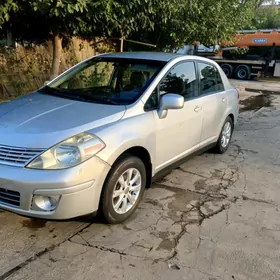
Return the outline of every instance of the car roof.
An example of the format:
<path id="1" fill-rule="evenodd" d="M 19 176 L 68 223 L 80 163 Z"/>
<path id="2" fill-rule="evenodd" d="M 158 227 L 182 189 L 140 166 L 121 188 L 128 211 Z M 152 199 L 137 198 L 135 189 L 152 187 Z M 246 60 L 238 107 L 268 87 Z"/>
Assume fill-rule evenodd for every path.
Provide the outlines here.
<path id="1" fill-rule="evenodd" d="M 210 63 L 211 63 L 217 66 L 217 63 L 211 59 L 200 56 L 190 55 L 179 54 L 175 53 L 161 52 L 118 52 L 116 53 L 108 53 L 97 55 L 97 57 L 113 58 L 128 59 L 143 59 L 155 61 L 159 61 L 168 62 L 174 59 L 179 58 L 193 60 L 197 60 L 204 61 Z"/>
<path id="2" fill-rule="evenodd" d="M 183 57 L 184 55 L 179 54 L 175 53 L 159 52 L 122 52 L 118 53 L 112 53 L 102 54 L 98 56 L 101 57 L 115 58 L 134 59 L 144 59 L 158 61 L 162 61 L 167 62 L 173 59 L 174 58 Z"/>

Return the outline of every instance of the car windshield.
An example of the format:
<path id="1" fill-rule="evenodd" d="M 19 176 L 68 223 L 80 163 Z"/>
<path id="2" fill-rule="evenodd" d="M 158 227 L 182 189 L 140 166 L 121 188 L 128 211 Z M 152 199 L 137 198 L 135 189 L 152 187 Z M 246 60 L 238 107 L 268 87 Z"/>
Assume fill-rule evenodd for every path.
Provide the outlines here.
<path id="1" fill-rule="evenodd" d="M 138 99 L 165 64 L 166 62 L 140 59 L 108 58 L 100 58 L 96 57 L 78 65 L 68 72 L 64 74 L 58 79 L 47 86 L 43 87 L 39 92 L 48 94 L 57 95 L 62 97 L 103 104 L 124 105 L 129 105 Z"/>

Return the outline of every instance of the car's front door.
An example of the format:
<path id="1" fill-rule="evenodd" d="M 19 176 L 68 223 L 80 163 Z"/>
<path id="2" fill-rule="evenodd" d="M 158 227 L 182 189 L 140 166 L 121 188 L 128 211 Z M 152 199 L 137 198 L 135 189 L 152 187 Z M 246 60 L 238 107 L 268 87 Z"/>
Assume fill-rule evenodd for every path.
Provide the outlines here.
<path id="1" fill-rule="evenodd" d="M 185 100 L 184 106 L 182 109 L 170 110 L 165 118 L 160 118 L 157 110 L 153 110 L 156 126 L 156 156 L 155 160 L 156 164 L 155 168 L 155 172 L 160 170 L 199 148 L 203 118 L 202 109 L 199 99 L 197 98 L 198 82 L 196 74 L 195 63 L 190 61 L 183 61 L 172 67 L 167 74 L 159 84 L 154 94 L 158 93 L 160 99 L 164 94 L 173 93 L 182 95 Z"/>

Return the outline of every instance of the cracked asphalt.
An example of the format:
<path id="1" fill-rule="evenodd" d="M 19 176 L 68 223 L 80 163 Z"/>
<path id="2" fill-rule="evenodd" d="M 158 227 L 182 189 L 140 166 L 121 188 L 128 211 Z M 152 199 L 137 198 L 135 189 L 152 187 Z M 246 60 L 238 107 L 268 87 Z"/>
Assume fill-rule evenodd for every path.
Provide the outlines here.
<path id="1" fill-rule="evenodd" d="M 269 102 L 257 107 L 251 104 L 256 101 L 256 93 L 242 92 L 241 96 L 242 112 L 229 149 L 225 155 L 218 155 L 208 152 L 192 159 L 153 184 L 146 192 L 139 209 L 130 220 L 120 225 L 105 225 L 97 221 L 81 220 L 62 222 L 50 222 L 22 217 L 4 211 L 0 211 L 0 280 L 9 279 L 68 279 L 157 279 L 240 280 L 256 279 L 275 280 L 280 278 L 280 148 L 280 95 L 268 95 Z"/>

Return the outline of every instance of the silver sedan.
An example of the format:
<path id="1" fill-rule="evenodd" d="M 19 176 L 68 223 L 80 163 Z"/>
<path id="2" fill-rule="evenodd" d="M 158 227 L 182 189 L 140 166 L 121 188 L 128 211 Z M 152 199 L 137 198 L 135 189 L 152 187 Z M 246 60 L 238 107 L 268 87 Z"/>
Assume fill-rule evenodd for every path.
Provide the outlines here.
<path id="1" fill-rule="evenodd" d="M 202 151 L 214 147 L 218 153 L 224 153 L 229 146 L 233 130 L 238 117 L 238 92 L 230 83 L 221 69 L 215 62 L 205 58 L 165 53 L 135 53 L 131 52 L 100 55 L 79 63 L 37 91 L 9 102 L 0 104 L 0 208 L 25 216 L 52 219 L 67 219 L 100 211 L 109 223 L 119 223 L 124 221 L 137 209 L 146 187 L 150 186 L 152 181 L 169 169 L 179 164 L 185 159 Z"/>

